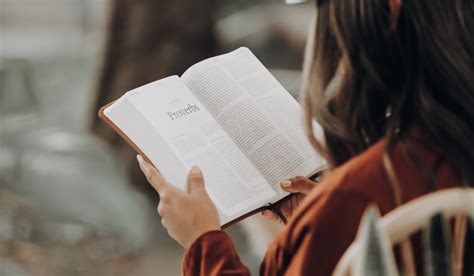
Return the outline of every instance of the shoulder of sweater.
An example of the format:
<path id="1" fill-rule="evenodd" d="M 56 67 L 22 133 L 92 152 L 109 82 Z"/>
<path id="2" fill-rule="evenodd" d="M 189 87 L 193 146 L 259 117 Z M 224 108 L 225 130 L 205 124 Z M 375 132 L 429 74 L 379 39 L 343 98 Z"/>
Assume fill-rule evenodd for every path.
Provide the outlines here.
<path id="1" fill-rule="evenodd" d="M 321 190 L 328 193 L 338 192 L 357 193 L 365 194 L 372 189 L 371 185 L 386 180 L 385 170 L 383 164 L 383 157 L 386 145 L 386 139 L 382 139 L 360 154 L 354 157 L 342 165 L 330 172 L 319 185 Z M 315 189 L 314 194 L 319 192 Z"/>

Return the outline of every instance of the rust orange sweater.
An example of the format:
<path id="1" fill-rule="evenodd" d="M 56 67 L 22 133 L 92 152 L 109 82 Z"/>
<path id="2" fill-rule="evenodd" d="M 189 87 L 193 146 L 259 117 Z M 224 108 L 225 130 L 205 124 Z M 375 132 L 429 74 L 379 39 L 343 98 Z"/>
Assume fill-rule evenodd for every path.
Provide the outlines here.
<path id="1" fill-rule="evenodd" d="M 368 204 L 375 203 L 379 206 L 381 213 L 385 214 L 395 208 L 394 197 L 387 175 L 383 166 L 382 159 L 386 144 L 386 140 L 381 140 L 366 151 L 328 174 L 303 201 L 291 218 L 288 225 L 283 228 L 269 248 L 260 270 L 260 275 L 330 275 L 340 257 L 355 238 L 361 216 Z M 228 235 L 223 231 L 212 231 L 202 235 L 188 248 L 183 261 L 183 275 L 249 275 L 249 270 L 241 262 Z M 403 203 L 430 192 L 430 188 L 420 169 L 410 160 L 399 145 L 394 148 L 390 155 L 396 173 L 399 179 Z M 439 189 L 457 186 L 457 179 L 449 165 L 444 164 L 437 170 L 436 177 Z M 414 143 L 417 154 L 431 167 L 436 163 L 436 155 L 420 142 Z M 417 262 L 421 261 L 419 245 L 414 245 Z"/>

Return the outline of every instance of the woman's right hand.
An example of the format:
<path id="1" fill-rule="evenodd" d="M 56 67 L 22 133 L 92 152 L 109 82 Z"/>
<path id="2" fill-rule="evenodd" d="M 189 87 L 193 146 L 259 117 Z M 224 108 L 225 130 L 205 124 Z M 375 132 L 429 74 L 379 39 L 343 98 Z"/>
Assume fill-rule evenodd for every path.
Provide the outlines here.
<path id="1" fill-rule="evenodd" d="M 315 182 L 305 177 L 301 176 L 291 178 L 290 180 L 285 180 L 280 183 L 282 189 L 286 191 L 294 194 L 283 201 L 275 205 L 282 213 L 286 218 L 288 220 L 297 208 L 303 199 L 312 189 L 318 182 Z M 271 210 L 266 210 L 262 212 L 263 216 L 269 219 L 282 223 L 281 219 Z"/>

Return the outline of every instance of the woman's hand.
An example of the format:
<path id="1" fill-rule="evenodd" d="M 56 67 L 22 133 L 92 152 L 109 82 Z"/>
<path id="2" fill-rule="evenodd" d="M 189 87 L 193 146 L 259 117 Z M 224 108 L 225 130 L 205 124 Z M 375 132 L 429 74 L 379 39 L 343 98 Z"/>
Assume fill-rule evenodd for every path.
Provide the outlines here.
<path id="1" fill-rule="evenodd" d="M 294 194 L 287 199 L 277 204 L 276 206 L 288 220 L 289 219 L 305 196 L 310 192 L 317 182 L 315 182 L 305 177 L 301 176 L 297 176 L 289 180 L 285 180 L 280 183 L 282 189 L 286 191 Z M 281 223 L 281 219 L 273 212 L 269 210 L 266 210 L 261 213 L 266 218 L 274 220 Z"/>
<path id="2" fill-rule="evenodd" d="M 221 230 L 217 211 L 206 191 L 204 185 L 205 185 L 203 175 L 199 167 L 194 166 L 188 175 L 187 193 L 168 183 L 158 171 L 157 169 L 147 162 L 139 155 L 136 155 L 141 169 L 149 182 L 159 194 L 160 200 L 157 210 L 162 219 L 162 224 L 167 230 L 170 236 L 186 248 L 191 245 L 193 241 L 206 232 L 214 230 Z"/>

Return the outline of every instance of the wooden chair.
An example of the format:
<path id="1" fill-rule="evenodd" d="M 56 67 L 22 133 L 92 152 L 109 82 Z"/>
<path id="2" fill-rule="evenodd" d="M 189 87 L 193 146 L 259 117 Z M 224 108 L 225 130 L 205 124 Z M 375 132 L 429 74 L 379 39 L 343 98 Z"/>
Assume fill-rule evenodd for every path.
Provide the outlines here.
<path id="1" fill-rule="evenodd" d="M 455 223 L 453 245 L 453 267 L 455 276 L 461 275 L 465 235 L 467 217 L 474 217 L 474 188 L 453 188 L 431 193 L 411 201 L 397 208 L 378 220 L 377 224 L 381 230 L 385 232 L 389 240 L 392 245 L 401 244 L 409 239 L 409 237 L 426 226 L 431 218 L 440 212 L 447 219 L 456 218 Z M 350 275 L 352 266 L 361 248 L 360 242 L 356 239 L 346 251 L 339 261 L 332 275 Z M 412 267 L 405 270 L 405 274 L 414 275 L 416 270 Z M 413 259 L 409 263 L 414 264 Z M 410 258 L 413 258 L 411 254 Z"/>

